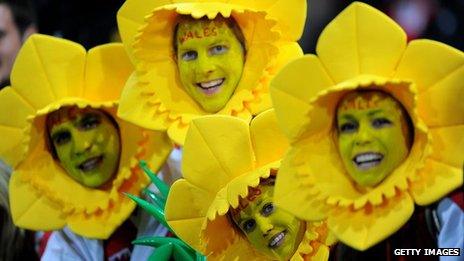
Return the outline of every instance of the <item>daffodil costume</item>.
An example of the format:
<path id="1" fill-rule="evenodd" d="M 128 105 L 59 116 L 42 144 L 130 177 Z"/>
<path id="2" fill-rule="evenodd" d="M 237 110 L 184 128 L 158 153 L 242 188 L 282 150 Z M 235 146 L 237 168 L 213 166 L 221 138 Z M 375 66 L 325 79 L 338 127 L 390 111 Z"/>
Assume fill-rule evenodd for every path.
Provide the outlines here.
<path id="1" fill-rule="evenodd" d="M 291 142 L 291 148 L 282 163 L 276 186 L 276 204 L 305 220 L 327 220 L 329 228 L 340 241 L 358 250 L 364 250 L 388 237 L 406 223 L 414 210 L 414 204 L 426 205 L 434 202 L 463 184 L 462 170 L 464 150 L 464 105 L 461 98 L 464 94 L 462 83 L 464 76 L 464 53 L 444 44 L 429 40 L 415 40 L 407 43 L 406 34 L 395 22 L 379 11 L 365 4 L 353 3 L 335 18 L 322 32 L 317 45 L 317 55 L 309 55 L 296 59 L 283 68 L 271 83 L 271 94 L 279 123 Z M 334 123 L 337 105 L 343 96 L 355 90 L 371 89 L 388 93 L 401 103 L 411 118 L 414 131 L 412 146 L 406 159 L 377 186 L 363 193 L 357 190 L 345 170 L 340 158 L 335 139 Z"/>
<path id="2" fill-rule="evenodd" d="M 182 240 L 186 242 L 196 250 L 205 255 L 211 260 L 262 260 L 266 258 L 253 248 L 249 242 L 228 217 L 228 211 L 237 208 L 239 204 L 239 198 L 246 198 L 249 192 L 249 187 L 258 187 L 261 178 L 268 178 L 273 170 L 278 170 L 283 153 L 289 147 L 285 138 L 278 128 L 274 113 L 271 109 L 260 114 L 249 123 L 244 120 L 228 116 L 207 116 L 193 120 L 186 138 L 182 168 L 184 177 L 173 184 L 169 193 L 165 211 L 168 224 Z M 328 238 L 327 230 L 324 222 L 307 223 L 303 238 L 291 260 L 326 260 L 328 256 L 328 248 L 325 243 Z"/>
<path id="3" fill-rule="evenodd" d="M 14 221 L 18 226 L 34 230 L 55 230 L 67 226 L 75 233 L 88 238 L 107 239 L 122 222 L 128 219 L 136 205 L 121 192 L 129 192 L 137 195 L 150 182 L 137 166 L 138 160 L 146 159 L 153 169 L 158 169 L 164 161 L 171 149 L 168 136 L 160 132 L 147 131 L 117 118 L 116 113 L 120 92 L 127 78 L 133 70 L 121 44 L 109 44 L 93 48 L 88 53 L 81 45 L 65 40 L 43 35 L 33 35 L 24 44 L 17 57 L 11 76 L 12 85 L 0 91 L 0 106 L 3 112 L 0 121 L 1 150 L 0 156 L 14 168 L 9 186 L 10 193 L 11 211 Z M 118 124 L 121 141 L 121 151 L 118 170 L 108 188 L 93 189 L 81 185 L 69 176 L 47 148 L 45 119 L 47 114 L 65 106 L 89 107 L 102 110 L 113 117 Z"/>
<path id="4" fill-rule="evenodd" d="M 226 1 L 163 1 L 127 0 L 118 13 L 118 23 L 123 43 L 135 67 L 135 71 L 127 82 L 122 94 L 118 115 L 125 120 L 149 129 L 160 130 L 167 130 L 169 137 L 178 144 L 182 145 L 190 122 L 194 118 L 210 114 L 201 108 L 187 93 L 180 81 L 173 45 L 174 32 L 178 15 L 185 15 L 198 19 L 204 17 L 211 19 L 221 16 L 227 19 L 231 17 L 236 21 L 242 32 L 245 39 L 246 56 L 241 78 L 232 96 L 218 114 L 237 116 L 249 120 L 251 116 L 271 107 L 268 86 L 270 80 L 278 69 L 292 59 L 302 55 L 301 49 L 296 42 L 301 35 L 306 17 L 306 1 L 298 0 L 244 1 L 240 0 Z"/>

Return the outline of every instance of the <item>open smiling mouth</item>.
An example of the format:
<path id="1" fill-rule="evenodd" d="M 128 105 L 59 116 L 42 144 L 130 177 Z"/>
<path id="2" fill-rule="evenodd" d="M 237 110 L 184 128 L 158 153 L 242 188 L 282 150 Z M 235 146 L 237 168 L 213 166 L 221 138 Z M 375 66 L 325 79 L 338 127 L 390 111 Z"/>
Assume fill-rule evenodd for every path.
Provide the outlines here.
<path id="1" fill-rule="evenodd" d="M 368 170 L 379 165 L 383 159 L 383 155 L 379 153 L 369 152 L 370 153 L 365 153 L 357 154 L 353 159 L 353 161 L 358 169 L 363 171 Z"/>
<path id="2" fill-rule="evenodd" d="M 278 233 L 271 238 L 268 244 L 268 248 L 269 247 L 273 249 L 280 247 L 284 242 L 287 231 L 285 230 L 283 231 Z"/>
<path id="3" fill-rule="evenodd" d="M 79 165 L 78 166 L 78 167 L 81 171 L 86 172 L 91 171 L 99 167 L 103 161 L 103 155 L 98 156 L 94 157 L 88 159 Z"/>
<path id="4" fill-rule="evenodd" d="M 211 95 L 217 93 L 224 82 L 225 80 L 225 78 L 219 78 L 221 79 L 216 79 L 209 81 L 201 82 L 196 84 L 201 90 L 201 91 L 207 95 Z"/>

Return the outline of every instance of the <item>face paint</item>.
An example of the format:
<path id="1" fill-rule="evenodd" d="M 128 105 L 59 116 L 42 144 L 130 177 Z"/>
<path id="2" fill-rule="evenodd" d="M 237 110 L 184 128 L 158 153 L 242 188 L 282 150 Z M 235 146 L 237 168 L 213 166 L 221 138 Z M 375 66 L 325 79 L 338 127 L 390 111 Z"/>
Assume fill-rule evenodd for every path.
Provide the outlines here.
<path id="1" fill-rule="evenodd" d="M 241 78 L 244 64 L 244 51 L 239 41 L 232 30 L 225 21 L 217 20 L 202 20 L 184 21 L 179 24 L 176 36 L 177 46 L 177 63 L 181 82 L 187 92 L 205 111 L 213 113 L 222 109 L 227 103 L 234 92 Z"/>
<path id="2" fill-rule="evenodd" d="M 273 203 L 273 193 L 274 187 L 267 185 L 261 185 L 257 188 L 252 190 L 254 196 L 241 200 L 241 204 L 242 208 L 233 212 L 232 217 L 234 222 L 243 232 L 246 236 L 248 240 L 256 250 L 274 260 L 287 260 L 293 255 L 302 239 L 304 231 L 304 223 L 286 211 L 276 208 Z"/>
<path id="3" fill-rule="evenodd" d="M 120 140 L 119 131 L 110 119 L 108 115 L 99 110 L 88 108 L 84 109 L 80 109 L 76 107 L 66 107 L 54 112 L 48 116 L 47 121 L 49 132 L 49 136 L 53 145 L 61 165 L 71 177 L 84 186 L 95 188 L 101 186 L 111 179 L 118 169 L 120 152 Z"/>
<path id="4" fill-rule="evenodd" d="M 341 158 L 348 173 L 357 184 L 363 186 L 375 186 L 385 179 L 389 174 L 405 160 L 409 152 L 408 139 L 410 130 L 408 128 L 407 120 L 399 103 L 391 97 L 384 93 L 372 91 L 365 93 L 352 93 L 346 96 L 341 102 L 337 110 L 338 145 Z"/>

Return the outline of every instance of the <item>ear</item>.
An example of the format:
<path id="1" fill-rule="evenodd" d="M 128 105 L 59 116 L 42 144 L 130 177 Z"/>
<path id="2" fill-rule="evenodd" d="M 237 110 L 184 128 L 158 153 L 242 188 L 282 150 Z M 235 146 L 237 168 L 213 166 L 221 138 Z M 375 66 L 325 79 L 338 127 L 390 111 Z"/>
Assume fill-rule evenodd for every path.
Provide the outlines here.
<path id="1" fill-rule="evenodd" d="M 24 43 L 29 36 L 33 34 L 38 32 L 37 27 L 33 24 L 32 24 L 28 26 L 24 32 L 22 36 L 22 42 Z"/>

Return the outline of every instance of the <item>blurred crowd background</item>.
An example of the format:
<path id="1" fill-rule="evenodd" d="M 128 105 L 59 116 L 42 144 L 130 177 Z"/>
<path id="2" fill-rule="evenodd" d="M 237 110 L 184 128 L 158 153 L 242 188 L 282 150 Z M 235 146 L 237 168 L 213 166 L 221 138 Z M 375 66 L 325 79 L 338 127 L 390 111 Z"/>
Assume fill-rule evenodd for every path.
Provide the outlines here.
<path id="1" fill-rule="evenodd" d="M 69 0 L 65 1 L 59 0 L 33 0 L 37 14 L 38 28 L 41 33 L 59 36 L 81 43 L 87 48 L 113 40 L 117 39 L 116 13 L 125 0 Z M 364 0 L 362 1 L 383 11 L 400 24 L 408 34 L 409 39 L 426 38 L 441 41 L 461 50 L 464 48 L 464 0 Z M 342 10 L 353 1 L 337 0 L 308 0 L 308 13 L 306 26 L 304 34 L 300 41 L 305 53 L 314 53 L 317 39 L 324 27 Z"/>

